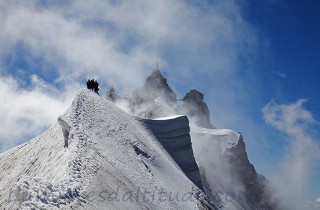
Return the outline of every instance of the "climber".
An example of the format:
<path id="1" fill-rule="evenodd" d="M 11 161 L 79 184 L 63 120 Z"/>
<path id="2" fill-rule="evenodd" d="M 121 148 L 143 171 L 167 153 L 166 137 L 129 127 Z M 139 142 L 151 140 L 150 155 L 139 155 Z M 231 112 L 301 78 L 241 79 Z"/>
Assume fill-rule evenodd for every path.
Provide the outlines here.
<path id="1" fill-rule="evenodd" d="M 87 86 L 87 89 L 90 89 L 90 79 L 89 78 L 86 84 Z"/>
<path id="2" fill-rule="evenodd" d="M 94 80 L 92 79 L 93 80 L 88 79 L 87 84 L 86 82 L 87 87 L 89 90 L 93 90 L 94 84 Z"/>
<path id="3" fill-rule="evenodd" d="M 99 87 L 98 89 L 99 84 L 96 79 L 94 82 L 94 93 L 95 91 L 98 95 L 98 93 Z"/>
<path id="4" fill-rule="evenodd" d="M 94 87 L 94 79 L 92 79 L 91 81 L 90 79 L 89 89 L 93 91 Z"/>
<path id="5" fill-rule="evenodd" d="M 98 94 L 99 88 L 98 89 L 99 83 L 98 84 L 97 80 L 92 79 L 91 81 L 89 78 L 86 84 L 88 89 L 93 91 Z"/>

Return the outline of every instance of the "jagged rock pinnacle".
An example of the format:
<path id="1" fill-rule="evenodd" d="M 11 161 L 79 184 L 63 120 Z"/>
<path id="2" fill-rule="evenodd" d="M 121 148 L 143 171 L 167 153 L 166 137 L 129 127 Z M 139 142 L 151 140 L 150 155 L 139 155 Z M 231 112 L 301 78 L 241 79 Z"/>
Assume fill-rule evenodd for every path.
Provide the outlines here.
<path id="1" fill-rule="evenodd" d="M 196 123 L 198 126 L 206 128 L 214 128 L 210 121 L 210 113 L 207 105 L 204 101 L 204 97 L 202 93 L 194 89 L 187 93 L 186 95 L 183 99 L 184 103 L 183 107 L 187 110 L 188 116 L 192 118 Z"/>
<path id="2" fill-rule="evenodd" d="M 155 69 L 152 73 L 146 80 L 144 86 L 147 89 L 151 88 L 160 92 L 163 91 L 173 100 L 171 101 L 176 101 L 177 99 L 176 95 L 169 86 L 166 78 L 164 78 L 160 70 L 159 69 Z"/>
<path id="3" fill-rule="evenodd" d="M 164 77 L 159 69 L 155 69 L 152 73 L 146 80 L 143 87 L 141 88 L 136 89 L 133 93 L 134 97 L 136 98 L 138 102 L 141 101 L 145 102 L 154 100 L 159 96 L 164 93 L 172 102 L 176 102 L 177 100 L 177 96 L 169 86 L 167 82 L 167 79 L 165 78 Z"/>

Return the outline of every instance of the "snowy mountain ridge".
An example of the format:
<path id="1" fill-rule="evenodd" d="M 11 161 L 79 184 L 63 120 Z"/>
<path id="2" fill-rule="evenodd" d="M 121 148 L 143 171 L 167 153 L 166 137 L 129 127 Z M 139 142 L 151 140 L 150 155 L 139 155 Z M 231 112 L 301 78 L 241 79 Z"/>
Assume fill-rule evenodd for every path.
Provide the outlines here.
<path id="1" fill-rule="evenodd" d="M 0 174 L 0 203 L 1 209 L 135 209 L 215 209 L 214 205 L 210 204 L 204 193 L 188 179 L 177 163 L 171 157 L 161 143 L 138 121 L 96 94 L 87 90 L 82 90 L 77 95 L 72 105 L 65 114 L 61 116 L 55 125 L 39 136 L 27 142 L 0 155 L 0 163 L 2 170 Z"/>
<path id="2" fill-rule="evenodd" d="M 62 115 L 57 118 L 57 123 L 41 135 L 22 145 L 0 154 L 0 165 L 3 169 L 0 173 L 0 208 L 7 209 L 179 209 L 268 210 L 277 209 L 276 205 L 272 202 L 266 190 L 269 184 L 267 180 L 256 172 L 246 153 L 244 140 L 241 134 L 228 129 L 217 129 L 210 123 L 210 113 L 202 93 L 192 89 L 183 99 L 183 107 L 177 103 L 176 95 L 158 69 L 148 78 L 143 87 L 136 89 L 127 97 L 116 96 L 113 88 L 112 97 L 102 97 L 89 90 L 80 90 L 69 109 Z"/>

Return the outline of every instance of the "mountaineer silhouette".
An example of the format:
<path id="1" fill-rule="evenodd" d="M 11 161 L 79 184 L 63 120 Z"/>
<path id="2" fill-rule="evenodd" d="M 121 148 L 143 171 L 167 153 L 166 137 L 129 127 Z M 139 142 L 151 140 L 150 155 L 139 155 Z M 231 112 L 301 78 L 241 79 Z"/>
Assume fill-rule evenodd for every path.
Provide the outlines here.
<path id="1" fill-rule="evenodd" d="M 86 84 L 88 89 L 93 91 L 97 93 L 98 95 L 99 87 L 98 88 L 99 84 L 97 81 L 97 80 L 92 79 L 91 81 L 89 78 Z"/>

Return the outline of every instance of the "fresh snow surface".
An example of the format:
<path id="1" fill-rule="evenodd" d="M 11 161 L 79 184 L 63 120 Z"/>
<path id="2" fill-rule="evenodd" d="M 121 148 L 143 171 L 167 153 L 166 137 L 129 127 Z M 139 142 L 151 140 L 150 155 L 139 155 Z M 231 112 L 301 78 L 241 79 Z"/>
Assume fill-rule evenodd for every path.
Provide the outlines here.
<path id="1" fill-rule="evenodd" d="M 76 96 L 71 106 L 63 115 L 58 118 L 58 122 L 45 132 L 37 137 L 0 155 L 0 209 L 90 209 L 202 209 L 205 202 L 204 195 L 187 177 L 157 139 L 138 121 L 96 94 L 88 90 L 82 90 Z"/>
<path id="2" fill-rule="evenodd" d="M 225 151 L 229 148 L 236 146 L 240 137 L 240 134 L 236 132 L 229 129 L 210 129 L 198 127 L 194 125 L 191 126 L 191 133 L 195 134 L 198 136 L 195 138 L 199 139 L 200 136 L 203 136 L 203 139 L 209 138 L 210 139 L 218 144 L 222 155 Z M 197 143 L 199 142 L 194 142 Z"/>
<path id="3" fill-rule="evenodd" d="M 178 118 L 183 116 L 185 115 L 172 115 L 174 116 L 170 116 L 158 118 L 152 119 L 155 120 L 169 120 Z"/>

